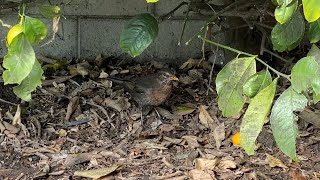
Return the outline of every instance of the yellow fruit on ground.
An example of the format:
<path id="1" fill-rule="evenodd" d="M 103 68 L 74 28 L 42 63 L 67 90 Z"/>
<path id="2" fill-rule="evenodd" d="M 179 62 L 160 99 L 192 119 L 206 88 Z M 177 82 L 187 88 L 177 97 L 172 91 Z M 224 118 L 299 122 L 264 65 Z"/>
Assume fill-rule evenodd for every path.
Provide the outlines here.
<path id="1" fill-rule="evenodd" d="M 231 139 L 233 144 L 235 145 L 239 145 L 240 143 L 240 132 L 238 132 L 234 134 Z"/>
<path id="2" fill-rule="evenodd" d="M 22 32 L 23 32 L 23 27 L 19 24 L 17 24 L 13 26 L 9 31 L 7 35 L 7 41 L 8 45 L 10 45 L 13 39 Z"/>

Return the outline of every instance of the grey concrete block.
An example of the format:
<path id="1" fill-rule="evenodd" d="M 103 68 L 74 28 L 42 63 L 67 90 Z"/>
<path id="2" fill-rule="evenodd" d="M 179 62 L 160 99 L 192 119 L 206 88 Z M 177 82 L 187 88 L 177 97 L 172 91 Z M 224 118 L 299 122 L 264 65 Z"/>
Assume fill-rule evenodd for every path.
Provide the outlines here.
<path id="1" fill-rule="evenodd" d="M 147 12 L 147 4 L 145 0 L 90 0 L 74 0 L 69 4 L 64 6 L 64 14 L 69 15 L 82 15 L 103 16 L 133 16 L 140 13 L 144 13 Z"/>
<path id="2" fill-rule="evenodd" d="M 185 1 L 183 0 L 161 0 L 157 2 L 156 7 L 156 14 L 157 16 L 161 16 L 168 13 L 169 12 L 181 3 Z M 187 10 L 187 6 L 185 5 L 183 6 L 172 15 L 175 16 L 184 16 L 184 12 L 188 11 Z"/>

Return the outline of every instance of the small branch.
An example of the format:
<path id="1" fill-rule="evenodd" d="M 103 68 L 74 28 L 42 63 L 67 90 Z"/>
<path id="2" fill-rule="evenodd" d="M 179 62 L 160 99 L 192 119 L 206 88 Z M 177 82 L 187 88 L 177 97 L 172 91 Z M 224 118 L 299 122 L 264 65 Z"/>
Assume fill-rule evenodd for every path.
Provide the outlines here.
<path id="1" fill-rule="evenodd" d="M 8 24 L 4 23 L 0 18 L 0 22 L 3 27 L 11 28 L 12 26 Z"/>
<path id="2" fill-rule="evenodd" d="M 181 3 L 168 13 L 164 15 L 159 17 L 158 19 L 159 23 L 165 20 L 165 18 L 168 18 L 169 19 L 175 12 L 176 11 L 181 7 L 187 4 L 191 4 L 186 2 L 181 2 Z"/>
<path id="3" fill-rule="evenodd" d="M 240 55 L 240 54 L 245 55 L 251 57 L 255 57 L 255 59 L 272 71 L 279 76 L 281 76 L 289 80 L 290 81 L 291 81 L 290 76 L 291 75 L 287 75 L 280 72 L 273 68 L 255 55 L 250 54 L 242 51 L 240 51 L 236 49 L 226 46 L 220 44 L 206 39 L 202 37 L 199 36 L 197 37 L 207 42 L 222 48 L 236 53 Z"/>
<path id="4" fill-rule="evenodd" d="M 190 10 L 190 4 L 191 4 L 189 1 L 187 11 L 184 21 L 182 30 L 179 38 L 178 45 L 180 46 L 181 45 L 182 37 L 183 37 L 186 25 L 186 21 L 187 22 Z"/>

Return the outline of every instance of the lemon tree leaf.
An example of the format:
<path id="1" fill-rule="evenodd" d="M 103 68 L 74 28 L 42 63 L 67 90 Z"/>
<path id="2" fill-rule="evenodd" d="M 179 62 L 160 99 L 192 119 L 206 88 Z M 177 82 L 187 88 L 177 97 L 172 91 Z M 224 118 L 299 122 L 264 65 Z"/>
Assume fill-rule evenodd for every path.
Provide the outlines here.
<path id="1" fill-rule="evenodd" d="M 31 92 L 32 92 L 39 86 L 41 86 L 42 80 L 41 82 L 42 78 L 43 71 L 39 62 L 37 61 L 39 60 L 35 60 L 32 70 L 28 76 L 17 86 L 16 85 L 13 89 L 13 91 L 17 96 L 25 101 L 31 101 Z"/>
<path id="2" fill-rule="evenodd" d="M 246 82 L 243 87 L 243 93 L 247 96 L 251 98 L 253 97 L 259 92 L 270 84 L 271 84 L 272 80 L 271 74 L 270 74 L 268 70 L 263 70 L 251 76 Z"/>
<path id="3" fill-rule="evenodd" d="M 21 33 L 15 37 L 12 42 L 8 50 L 8 52 L 3 61 L 3 66 L 6 70 L 4 71 L 2 76 L 4 81 L 4 84 L 19 84 L 23 81 L 22 80 L 26 78 L 31 71 L 34 63 L 35 61 L 35 54 L 33 49 L 30 43 L 24 33 Z"/>
<path id="4" fill-rule="evenodd" d="M 135 57 L 141 54 L 153 41 L 157 36 L 159 30 L 158 27 L 158 23 L 156 19 L 150 14 L 146 13 L 147 14 L 142 14 L 137 16 L 130 20 L 126 26 L 125 27 L 120 36 L 120 46 L 123 51 L 127 53 L 133 57 Z"/>
<path id="5" fill-rule="evenodd" d="M 297 47 L 302 39 L 304 35 L 305 27 L 304 20 L 300 12 L 296 11 L 292 17 L 287 21 L 283 24 L 277 23 L 274 27 L 271 33 L 271 38 L 273 46 L 273 49 L 278 51 L 281 52 L 288 50 L 289 51 Z"/>
<path id="6" fill-rule="evenodd" d="M 48 31 L 45 24 L 40 20 L 36 18 L 28 17 L 30 16 L 25 16 L 24 23 L 24 32 L 31 44 L 35 44 L 39 42 L 46 37 Z"/>
<path id="7" fill-rule="evenodd" d="M 309 23 L 309 26 L 307 34 L 310 42 L 313 43 L 317 43 L 320 39 L 320 19 L 317 20 L 313 22 Z"/>
<path id="8" fill-rule="evenodd" d="M 284 3 L 276 8 L 274 13 L 275 17 L 275 18 L 280 24 L 284 24 L 287 20 L 289 20 L 292 15 L 293 15 L 297 8 L 298 4 L 298 0 L 294 0 L 294 2 L 289 4 L 288 2 Z"/>
<path id="9" fill-rule="evenodd" d="M 264 124 L 268 115 L 269 115 L 271 106 L 274 98 L 278 78 L 276 78 L 272 83 L 261 91 L 254 97 L 249 105 L 247 110 L 243 118 L 242 123 L 240 129 L 240 143 L 241 147 L 245 150 L 248 155 L 253 155 L 256 147 L 255 142 L 258 136 L 261 131 Z"/>
<path id="10" fill-rule="evenodd" d="M 149 3 L 154 3 L 159 1 L 157 0 L 146 0 L 148 4 Z"/>
<path id="11" fill-rule="evenodd" d="M 222 112 L 223 116 L 228 117 L 235 115 L 240 112 L 245 102 L 243 94 L 243 86 L 247 79 L 252 75 L 256 73 L 256 64 L 255 57 L 247 57 L 243 58 L 237 58 L 230 62 L 226 64 L 222 70 L 218 74 L 216 80 L 216 87 L 218 95 L 218 104 L 219 108 Z"/>
<path id="12" fill-rule="evenodd" d="M 319 66 L 317 62 L 315 61 L 315 57 L 313 56 L 308 56 L 301 59 L 296 63 L 292 69 L 291 74 L 291 78 L 292 88 L 298 92 L 299 93 L 308 89 L 312 87 L 313 82 L 314 82 L 320 78 L 319 73 Z"/>
<path id="13" fill-rule="evenodd" d="M 304 95 L 298 93 L 291 87 L 290 87 L 282 93 L 275 103 L 272 109 L 270 118 L 272 131 L 275 139 L 278 146 L 281 150 L 283 152 L 293 160 L 297 160 L 296 149 L 296 139 L 298 131 L 298 127 L 296 122 L 297 116 L 293 113 L 296 111 L 302 111 L 307 104 L 308 100 Z"/>
<path id="14" fill-rule="evenodd" d="M 61 10 L 59 6 L 55 5 L 45 4 L 42 3 L 38 4 L 38 7 L 40 12 L 44 17 L 49 18 L 60 17 L 61 15 Z"/>
<path id="15" fill-rule="evenodd" d="M 319 65 L 320 63 L 320 49 L 314 44 L 313 44 L 307 55 L 308 56 L 314 56 L 316 61 L 317 61 Z"/>
<path id="16" fill-rule="evenodd" d="M 312 82 L 313 94 L 313 102 L 314 104 L 320 101 L 320 79 L 318 78 L 317 78 Z M 317 60 L 318 65 L 320 65 L 320 49 L 314 44 L 313 44 L 307 55 L 307 56 L 311 56 L 315 57 L 316 62 Z M 320 70 L 318 70 L 318 76 L 316 77 L 320 77 Z"/>
<path id="17" fill-rule="evenodd" d="M 320 16 L 320 10 L 319 12 L 320 6 L 319 0 L 302 0 L 303 7 L 304 13 L 304 15 L 307 21 L 310 22 L 316 21 Z"/>

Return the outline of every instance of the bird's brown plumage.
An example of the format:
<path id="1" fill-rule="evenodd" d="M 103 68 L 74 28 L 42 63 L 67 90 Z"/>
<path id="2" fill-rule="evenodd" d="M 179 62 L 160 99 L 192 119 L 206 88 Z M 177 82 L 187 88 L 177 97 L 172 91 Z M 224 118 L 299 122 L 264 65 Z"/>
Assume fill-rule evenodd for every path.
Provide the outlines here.
<path id="1" fill-rule="evenodd" d="M 173 88 L 171 81 L 178 80 L 174 74 L 168 70 L 164 70 L 157 73 L 146 76 L 132 77 L 134 78 L 126 79 L 127 78 L 122 79 L 115 77 L 108 77 L 108 80 L 112 81 L 123 86 L 125 90 L 131 94 L 133 99 L 137 102 L 140 107 L 147 106 L 157 106 L 161 104 L 167 100 L 170 96 Z"/>

